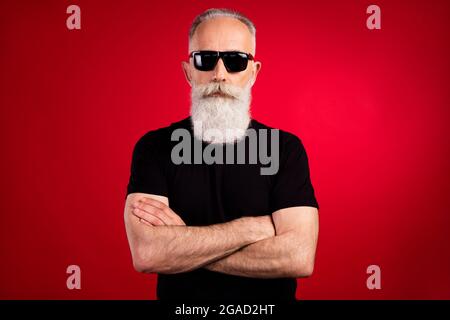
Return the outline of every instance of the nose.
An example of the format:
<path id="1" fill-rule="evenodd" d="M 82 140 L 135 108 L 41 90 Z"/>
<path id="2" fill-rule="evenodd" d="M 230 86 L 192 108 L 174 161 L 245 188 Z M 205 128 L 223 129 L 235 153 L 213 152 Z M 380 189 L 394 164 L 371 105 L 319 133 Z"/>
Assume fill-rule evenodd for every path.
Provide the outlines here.
<path id="1" fill-rule="evenodd" d="M 219 59 L 213 71 L 213 81 L 220 82 L 226 81 L 226 77 L 228 73 L 226 69 L 222 60 L 223 59 Z"/>

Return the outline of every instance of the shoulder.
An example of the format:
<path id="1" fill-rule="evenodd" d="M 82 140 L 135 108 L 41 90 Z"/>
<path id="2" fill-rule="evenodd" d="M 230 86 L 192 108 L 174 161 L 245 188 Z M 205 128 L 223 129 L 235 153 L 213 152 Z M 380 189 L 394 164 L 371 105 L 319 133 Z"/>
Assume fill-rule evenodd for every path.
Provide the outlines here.
<path id="1" fill-rule="evenodd" d="M 258 121 L 252 118 L 252 127 L 256 130 L 265 129 L 269 131 L 273 130 L 277 130 L 279 138 L 280 152 L 288 152 L 292 150 L 297 150 L 304 151 L 304 147 L 301 139 L 295 134 L 291 132 L 277 128 L 269 126 Z"/>
<path id="2" fill-rule="evenodd" d="M 174 122 L 167 126 L 154 129 L 148 131 L 137 140 L 136 146 L 162 146 L 170 142 L 172 132 L 177 129 L 185 128 L 183 129 L 189 129 L 190 123 L 190 119 L 188 116 L 187 118 Z"/>
<path id="3" fill-rule="evenodd" d="M 182 120 L 176 122 L 172 122 L 170 125 L 147 131 L 144 135 L 141 136 L 137 141 L 134 148 L 134 152 L 140 154 L 145 152 L 159 153 L 163 154 L 170 149 L 171 137 L 173 131 L 182 128 L 189 129 L 190 123 L 190 119 L 189 117 Z"/>

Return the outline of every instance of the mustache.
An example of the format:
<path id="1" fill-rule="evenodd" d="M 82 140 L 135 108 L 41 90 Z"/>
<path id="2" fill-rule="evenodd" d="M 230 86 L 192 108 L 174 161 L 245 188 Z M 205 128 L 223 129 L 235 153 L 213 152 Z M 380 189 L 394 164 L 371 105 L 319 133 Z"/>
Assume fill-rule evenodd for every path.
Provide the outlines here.
<path id="1" fill-rule="evenodd" d="M 225 83 L 217 82 L 212 82 L 214 83 L 209 83 L 198 87 L 199 93 L 203 98 L 215 97 L 220 96 L 227 98 L 235 99 L 239 99 L 242 94 L 243 89 L 237 86 Z"/>

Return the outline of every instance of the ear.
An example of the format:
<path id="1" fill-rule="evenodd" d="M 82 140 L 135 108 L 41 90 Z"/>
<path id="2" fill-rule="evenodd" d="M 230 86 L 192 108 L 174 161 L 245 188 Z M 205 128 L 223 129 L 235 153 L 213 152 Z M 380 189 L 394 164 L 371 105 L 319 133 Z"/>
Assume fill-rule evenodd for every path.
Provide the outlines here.
<path id="1" fill-rule="evenodd" d="M 190 64 L 188 62 L 184 61 L 182 61 L 182 66 L 183 72 L 187 81 L 192 88 L 192 80 Z"/>
<path id="2" fill-rule="evenodd" d="M 257 61 L 255 61 L 254 64 L 252 74 L 252 86 L 255 83 L 259 72 L 261 70 L 262 64 L 261 62 Z"/>

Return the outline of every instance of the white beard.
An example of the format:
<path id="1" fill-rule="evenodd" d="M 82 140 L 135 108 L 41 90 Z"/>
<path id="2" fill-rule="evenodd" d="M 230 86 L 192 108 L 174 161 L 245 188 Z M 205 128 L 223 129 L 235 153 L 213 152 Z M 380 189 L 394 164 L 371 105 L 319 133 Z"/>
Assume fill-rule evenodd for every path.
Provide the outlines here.
<path id="1" fill-rule="evenodd" d="M 193 127 L 194 136 L 198 139 L 211 143 L 231 143 L 241 140 L 245 135 L 251 119 L 250 111 L 251 95 L 251 88 L 252 86 L 250 82 L 243 88 L 223 83 L 215 82 L 200 86 L 193 85 L 191 92 L 191 116 Z M 218 92 L 226 95 L 224 96 L 207 96 Z"/>

